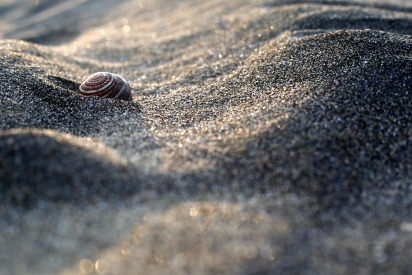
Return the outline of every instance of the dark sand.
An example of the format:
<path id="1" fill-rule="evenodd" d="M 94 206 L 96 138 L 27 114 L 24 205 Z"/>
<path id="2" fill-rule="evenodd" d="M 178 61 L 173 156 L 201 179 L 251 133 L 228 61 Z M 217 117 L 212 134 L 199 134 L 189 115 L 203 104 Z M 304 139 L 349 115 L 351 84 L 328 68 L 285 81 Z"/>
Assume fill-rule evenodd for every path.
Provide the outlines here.
<path id="1" fill-rule="evenodd" d="M 0 6 L 0 190 L 0 274 L 117 274 L 269 274 L 412 274 L 412 36 L 412 4 L 408 1 L 265 1 L 164 1 L 53 0 L 27 1 L 2 0 Z M 98 71 L 109 71 L 124 76 L 133 87 L 133 102 L 79 96 L 75 89 L 88 75 Z"/>

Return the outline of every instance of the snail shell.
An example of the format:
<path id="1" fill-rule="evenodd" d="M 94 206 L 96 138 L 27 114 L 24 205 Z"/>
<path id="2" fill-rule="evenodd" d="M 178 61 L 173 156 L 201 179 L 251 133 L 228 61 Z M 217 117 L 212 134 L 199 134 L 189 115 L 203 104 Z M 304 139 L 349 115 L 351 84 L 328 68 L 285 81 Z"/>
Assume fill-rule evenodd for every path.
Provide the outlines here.
<path id="1" fill-rule="evenodd" d="M 97 96 L 101 97 L 114 98 L 131 101 L 132 99 L 131 90 L 130 86 L 124 78 L 119 75 L 111 73 L 105 72 L 97 72 L 88 77 L 79 87 L 79 93 L 86 96 Z"/>

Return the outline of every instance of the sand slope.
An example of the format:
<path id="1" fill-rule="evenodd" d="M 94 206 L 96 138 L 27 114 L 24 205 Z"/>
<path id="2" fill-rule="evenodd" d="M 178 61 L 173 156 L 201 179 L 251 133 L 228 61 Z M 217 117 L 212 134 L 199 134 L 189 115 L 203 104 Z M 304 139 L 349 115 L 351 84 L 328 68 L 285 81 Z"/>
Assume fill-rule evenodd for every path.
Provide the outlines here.
<path id="1" fill-rule="evenodd" d="M 79 1 L 0 2 L 0 135 L 0 274 L 373 274 L 406 274 L 411 272 L 412 212 L 412 107 L 412 5 L 403 2 L 297 1 L 137 1 Z M 95 71 L 109 71 L 123 75 L 133 87 L 133 102 L 79 96 L 75 90 L 87 76 Z"/>

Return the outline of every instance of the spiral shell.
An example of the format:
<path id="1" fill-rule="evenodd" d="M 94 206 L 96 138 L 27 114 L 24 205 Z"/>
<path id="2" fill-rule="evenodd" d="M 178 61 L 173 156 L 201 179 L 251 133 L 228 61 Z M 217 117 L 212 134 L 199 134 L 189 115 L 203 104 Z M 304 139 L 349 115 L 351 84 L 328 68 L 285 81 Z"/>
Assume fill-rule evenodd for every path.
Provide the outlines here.
<path id="1" fill-rule="evenodd" d="M 97 72 L 88 77 L 79 87 L 79 93 L 86 96 L 97 96 L 101 97 L 114 98 L 131 101 L 132 99 L 131 90 L 130 86 L 124 78 L 119 75 L 111 73 L 105 72 Z"/>

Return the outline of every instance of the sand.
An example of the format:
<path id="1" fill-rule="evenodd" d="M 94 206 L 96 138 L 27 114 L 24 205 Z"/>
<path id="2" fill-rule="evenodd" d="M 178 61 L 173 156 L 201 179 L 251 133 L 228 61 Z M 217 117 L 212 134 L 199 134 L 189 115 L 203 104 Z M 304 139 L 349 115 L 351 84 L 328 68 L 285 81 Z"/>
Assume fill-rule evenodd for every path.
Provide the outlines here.
<path id="1" fill-rule="evenodd" d="M 412 61 L 412 5 L 407 1 L 318 1 L 314 0 L 156 1 L 61 0 L 20 1 L 2 0 L 0 7 L 0 274 L 288 274 L 408 274 L 412 272 Z M 77 88 L 88 75 L 100 71 L 118 73 L 128 80 L 133 90 L 133 102 L 78 95 Z"/>

